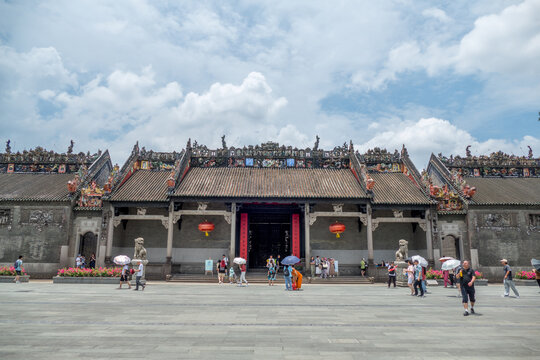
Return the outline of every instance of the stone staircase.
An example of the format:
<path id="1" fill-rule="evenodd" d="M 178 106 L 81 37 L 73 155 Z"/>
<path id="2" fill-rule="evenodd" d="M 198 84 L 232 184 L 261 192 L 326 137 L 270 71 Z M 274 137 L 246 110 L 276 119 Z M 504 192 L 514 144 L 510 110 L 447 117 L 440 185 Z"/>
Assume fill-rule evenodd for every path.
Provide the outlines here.
<path id="1" fill-rule="evenodd" d="M 304 276 L 303 283 L 306 284 L 342 284 L 365 285 L 374 284 L 374 277 L 350 276 L 339 276 L 337 277 L 324 279 L 316 278 L 310 279 Z M 167 278 L 167 281 L 181 283 L 217 283 L 218 281 L 216 272 L 214 275 L 192 274 L 173 274 Z M 260 272 L 248 272 L 246 276 L 249 283 L 256 284 L 265 284 L 268 282 L 266 273 Z M 284 284 L 284 280 L 282 275 L 278 275 L 276 279 L 275 283 L 280 284 Z M 224 282 L 229 283 L 228 278 L 226 277 Z"/>

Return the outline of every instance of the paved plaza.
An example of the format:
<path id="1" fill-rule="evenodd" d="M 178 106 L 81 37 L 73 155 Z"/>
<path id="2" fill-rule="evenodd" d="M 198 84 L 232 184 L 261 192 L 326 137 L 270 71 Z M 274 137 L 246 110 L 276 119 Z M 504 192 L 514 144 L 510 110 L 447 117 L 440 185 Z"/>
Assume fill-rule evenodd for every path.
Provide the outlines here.
<path id="1" fill-rule="evenodd" d="M 300 292 L 285 292 L 282 286 L 251 285 L 247 287 L 211 284 L 186 284 L 150 283 L 144 291 L 116 290 L 114 285 L 70 285 L 36 281 L 28 284 L 0 284 L 0 359 L 108 359 L 131 358 L 168 359 L 356 359 L 365 358 L 392 359 L 409 358 L 422 359 L 495 358 L 518 359 L 537 359 L 540 352 L 540 295 L 537 287 L 520 287 L 521 299 L 501 298 L 502 286 L 477 287 L 477 315 L 465 317 L 455 289 L 433 288 L 426 298 L 411 297 L 407 288 L 388 289 L 381 285 L 307 285 Z"/>

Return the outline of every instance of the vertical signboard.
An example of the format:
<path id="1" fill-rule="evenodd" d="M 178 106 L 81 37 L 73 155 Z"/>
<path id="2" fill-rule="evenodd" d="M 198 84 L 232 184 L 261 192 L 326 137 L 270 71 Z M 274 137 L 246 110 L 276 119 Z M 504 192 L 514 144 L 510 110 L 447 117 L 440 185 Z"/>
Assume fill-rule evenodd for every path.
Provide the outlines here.
<path id="1" fill-rule="evenodd" d="M 292 214 L 292 255 L 296 256 L 300 258 L 300 225 L 299 214 Z"/>
<path id="2" fill-rule="evenodd" d="M 241 214 L 240 225 L 240 247 L 239 256 L 247 260 L 248 254 L 248 215 L 247 213 L 243 213 Z"/>

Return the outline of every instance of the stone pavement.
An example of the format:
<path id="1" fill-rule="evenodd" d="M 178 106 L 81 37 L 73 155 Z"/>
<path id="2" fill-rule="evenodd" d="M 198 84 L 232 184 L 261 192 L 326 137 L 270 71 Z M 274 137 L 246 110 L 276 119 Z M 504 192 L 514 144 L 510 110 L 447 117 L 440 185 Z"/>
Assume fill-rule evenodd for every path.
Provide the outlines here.
<path id="1" fill-rule="evenodd" d="M 381 285 L 306 285 L 302 292 L 285 292 L 282 286 L 251 285 L 247 287 L 211 284 L 189 284 L 149 283 L 145 291 L 117 290 L 112 285 L 91 285 L 53 284 L 49 282 L 31 282 L 27 284 L 0 284 L 0 359 L 175 359 L 357 359 L 361 358 L 396 359 L 406 358 L 425 359 L 472 359 L 476 358 L 537 359 L 540 352 L 540 295 L 538 287 L 520 287 L 521 299 L 501 298 L 502 286 L 477 287 L 477 315 L 465 317 L 455 289 L 431 288 L 432 293 L 423 299 L 409 296 L 406 288 L 389 289 Z"/>

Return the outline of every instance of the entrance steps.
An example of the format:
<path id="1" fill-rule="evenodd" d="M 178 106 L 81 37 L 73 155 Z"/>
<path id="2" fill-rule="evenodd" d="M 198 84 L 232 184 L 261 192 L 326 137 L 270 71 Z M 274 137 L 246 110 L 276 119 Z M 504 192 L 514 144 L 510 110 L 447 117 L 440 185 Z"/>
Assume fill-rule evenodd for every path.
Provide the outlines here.
<path id="1" fill-rule="evenodd" d="M 303 283 L 306 284 L 352 284 L 357 285 L 370 284 L 374 284 L 374 278 L 370 277 L 354 276 L 339 276 L 337 277 L 324 279 L 316 278 L 310 279 L 306 277 L 303 278 Z M 166 280 L 170 282 L 187 283 L 217 283 L 217 275 L 215 272 L 214 275 L 192 274 L 173 274 Z M 248 272 L 246 276 L 249 283 L 256 284 L 268 284 L 267 275 L 259 272 Z M 276 279 L 275 283 L 280 284 L 284 284 L 283 276 L 278 275 Z M 226 277 L 224 282 L 229 283 L 228 278 Z"/>

